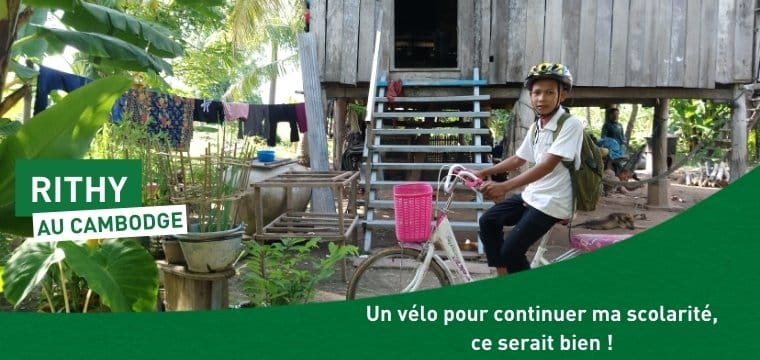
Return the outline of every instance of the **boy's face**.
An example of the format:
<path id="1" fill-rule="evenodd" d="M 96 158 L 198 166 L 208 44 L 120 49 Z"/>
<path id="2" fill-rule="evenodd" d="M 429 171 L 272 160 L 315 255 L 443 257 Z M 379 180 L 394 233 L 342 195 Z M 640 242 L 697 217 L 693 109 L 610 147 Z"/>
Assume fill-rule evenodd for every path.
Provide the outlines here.
<path id="1" fill-rule="evenodd" d="M 535 81 L 530 92 L 531 102 L 533 106 L 539 115 L 546 115 L 552 112 L 567 96 L 567 92 L 563 90 L 556 80 L 548 79 L 544 79 Z"/>

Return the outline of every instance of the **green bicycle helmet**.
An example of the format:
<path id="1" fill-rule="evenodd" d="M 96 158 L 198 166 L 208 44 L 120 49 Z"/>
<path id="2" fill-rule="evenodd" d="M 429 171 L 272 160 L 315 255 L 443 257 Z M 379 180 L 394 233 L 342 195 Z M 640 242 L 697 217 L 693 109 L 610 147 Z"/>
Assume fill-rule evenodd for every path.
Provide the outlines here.
<path id="1" fill-rule="evenodd" d="M 553 79 L 559 82 L 566 90 L 570 90 L 572 88 L 573 82 L 572 76 L 568 68 L 562 64 L 558 63 L 542 63 L 531 67 L 531 68 L 525 80 L 525 87 L 530 89 L 535 81 L 545 79 Z"/>

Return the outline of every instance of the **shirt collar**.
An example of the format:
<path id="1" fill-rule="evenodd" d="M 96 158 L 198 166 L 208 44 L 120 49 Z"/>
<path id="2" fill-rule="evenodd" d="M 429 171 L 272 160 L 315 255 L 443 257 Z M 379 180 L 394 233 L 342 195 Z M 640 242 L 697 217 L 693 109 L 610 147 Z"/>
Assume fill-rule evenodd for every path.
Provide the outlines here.
<path id="1" fill-rule="evenodd" d="M 558 110 L 555 113 L 547 124 L 542 128 L 540 129 L 544 129 L 552 131 L 556 131 L 559 119 L 565 112 L 564 108 L 560 106 Z M 540 121 L 538 121 L 538 122 L 540 126 Z"/>

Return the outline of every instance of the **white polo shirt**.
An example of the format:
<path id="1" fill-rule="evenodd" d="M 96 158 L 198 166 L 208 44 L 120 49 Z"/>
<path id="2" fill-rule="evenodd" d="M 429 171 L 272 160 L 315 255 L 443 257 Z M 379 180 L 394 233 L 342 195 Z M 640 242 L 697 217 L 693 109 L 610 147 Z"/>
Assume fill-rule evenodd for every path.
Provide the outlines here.
<path id="1" fill-rule="evenodd" d="M 563 161 L 575 160 L 575 169 L 580 169 L 580 157 L 583 135 L 583 122 L 574 116 L 566 119 L 560 132 L 555 140 L 553 135 L 557 128 L 558 119 L 565 111 L 561 107 L 543 128 L 538 121 L 531 129 L 516 152 L 517 156 L 532 164 L 540 163 L 547 152 L 562 157 Z M 561 161 L 550 173 L 538 180 L 527 185 L 522 194 L 523 200 L 529 205 L 553 217 L 561 219 L 568 219 L 572 213 L 572 186 L 569 172 Z"/>

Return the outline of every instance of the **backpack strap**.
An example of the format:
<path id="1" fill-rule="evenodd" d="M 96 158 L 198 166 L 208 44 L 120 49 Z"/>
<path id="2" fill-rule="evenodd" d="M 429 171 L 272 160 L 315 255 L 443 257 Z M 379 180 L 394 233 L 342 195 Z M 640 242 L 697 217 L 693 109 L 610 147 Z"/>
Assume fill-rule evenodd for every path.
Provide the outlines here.
<path id="1" fill-rule="evenodd" d="M 576 183 L 577 181 L 574 175 L 575 171 L 575 159 L 568 161 L 561 161 L 568 170 L 570 174 L 571 184 L 571 197 L 572 201 L 571 210 L 571 215 L 568 221 L 568 241 L 571 242 L 572 220 L 574 216 L 575 212 L 576 205 L 576 193 L 575 195 Z M 568 112 L 564 112 L 558 120 L 557 124 L 557 128 L 553 134 L 553 138 L 555 141 L 559 134 L 566 120 L 573 116 Z"/>

